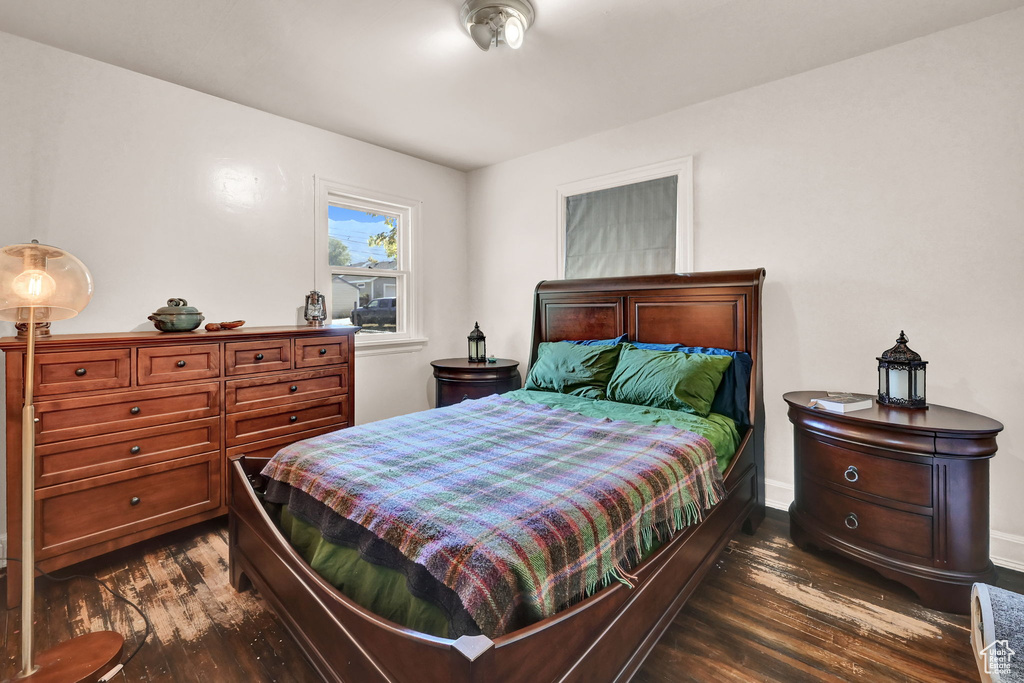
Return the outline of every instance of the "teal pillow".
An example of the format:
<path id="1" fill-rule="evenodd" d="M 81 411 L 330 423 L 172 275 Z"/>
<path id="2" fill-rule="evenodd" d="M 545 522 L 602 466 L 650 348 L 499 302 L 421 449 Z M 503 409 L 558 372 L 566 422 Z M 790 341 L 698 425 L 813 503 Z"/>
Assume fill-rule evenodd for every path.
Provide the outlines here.
<path id="1" fill-rule="evenodd" d="M 626 343 L 622 347 L 614 374 L 608 384 L 607 393 L 610 400 L 619 402 L 688 412 L 704 417 L 708 415 L 718 387 L 726 370 L 733 360 L 730 356 L 680 352 L 643 350 Z"/>
<path id="2" fill-rule="evenodd" d="M 579 345 L 563 341 L 559 342 L 544 342 L 539 344 L 537 361 L 529 371 L 525 385 L 526 389 L 549 391 L 596 399 L 605 399 L 606 387 L 615 369 L 621 345 L 607 346 L 597 346 Z"/>

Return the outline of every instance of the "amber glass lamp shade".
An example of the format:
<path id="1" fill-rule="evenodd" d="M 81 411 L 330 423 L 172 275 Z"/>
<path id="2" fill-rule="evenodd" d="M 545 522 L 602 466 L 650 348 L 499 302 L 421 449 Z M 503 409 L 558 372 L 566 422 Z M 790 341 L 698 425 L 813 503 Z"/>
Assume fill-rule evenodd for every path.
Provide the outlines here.
<path id="1" fill-rule="evenodd" d="M 36 323 L 67 319 L 77 315 L 90 301 L 93 291 L 93 282 L 90 272 L 78 258 L 59 248 L 33 242 L 28 244 L 16 244 L 0 248 L 0 320 L 19 322 L 28 322 L 31 315 Z"/>

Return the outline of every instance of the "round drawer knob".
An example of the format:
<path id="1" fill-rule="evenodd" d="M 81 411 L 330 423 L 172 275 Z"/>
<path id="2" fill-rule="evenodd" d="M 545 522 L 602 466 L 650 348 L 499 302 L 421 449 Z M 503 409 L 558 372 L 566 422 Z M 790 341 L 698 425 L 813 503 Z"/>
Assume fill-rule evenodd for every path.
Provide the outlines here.
<path id="1" fill-rule="evenodd" d="M 81 377 L 86 376 L 87 372 L 86 368 L 78 368 L 75 372 L 75 376 Z"/>
<path id="2" fill-rule="evenodd" d="M 141 449 L 138 445 L 131 447 L 130 452 L 132 455 L 140 453 Z"/>
<path id="3" fill-rule="evenodd" d="M 845 526 L 850 529 L 857 529 L 859 525 L 859 521 L 855 513 L 851 513 L 846 516 L 844 522 Z"/>
<path id="4" fill-rule="evenodd" d="M 264 358 L 264 354 L 260 353 L 257 353 L 255 356 L 255 360 L 258 361 L 262 361 Z"/>
<path id="5" fill-rule="evenodd" d="M 293 415 L 289 417 L 289 422 L 293 423 L 297 421 L 297 416 Z"/>
<path id="6" fill-rule="evenodd" d="M 186 361 L 184 360 L 180 360 L 176 363 L 177 367 L 182 368 L 186 366 Z"/>
<path id="7" fill-rule="evenodd" d="M 293 385 L 289 387 L 289 391 L 292 392 L 296 392 L 298 389 L 297 385 Z"/>
<path id="8" fill-rule="evenodd" d="M 858 481 L 859 477 L 858 471 L 856 467 L 851 465 L 844 473 L 844 478 L 849 482 L 854 482 Z"/>
<path id="9" fill-rule="evenodd" d="M 326 348 L 323 348 L 319 349 L 319 354 L 322 355 L 326 355 L 327 351 L 327 349 Z"/>
<path id="10" fill-rule="evenodd" d="M 133 415 L 136 415 L 140 413 L 140 408 L 137 406 L 131 408 L 129 412 Z"/>
<path id="11" fill-rule="evenodd" d="M 129 502 L 130 502 L 130 505 L 134 506 L 138 505 L 141 501 L 142 500 L 138 497 L 132 497 Z"/>

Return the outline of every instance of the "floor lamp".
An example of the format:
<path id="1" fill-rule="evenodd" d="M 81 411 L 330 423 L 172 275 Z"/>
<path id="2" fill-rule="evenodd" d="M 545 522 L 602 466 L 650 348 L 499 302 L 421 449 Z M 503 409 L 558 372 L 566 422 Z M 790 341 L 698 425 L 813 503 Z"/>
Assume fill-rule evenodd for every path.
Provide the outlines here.
<path id="1" fill-rule="evenodd" d="M 72 318 L 88 305 L 93 289 L 91 274 L 81 261 L 66 251 L 33 241 L 29 244 L 16 244 L 0 249 L 0 319 L 27 324 L 27 335 L 24 373 L 24 406 L 22 416 L 21 543 L 21 669 L 17 679 L 39 682 L 81 683 L 98 681 L 101 675 L 118 663 L 122 653 L 124 640 L 121 635 L 110 631 L 94 632 L 71 639 L 35 656 L 33 645 L 35 520 L 35 413 L 34 404 L 36 323 Z"/>

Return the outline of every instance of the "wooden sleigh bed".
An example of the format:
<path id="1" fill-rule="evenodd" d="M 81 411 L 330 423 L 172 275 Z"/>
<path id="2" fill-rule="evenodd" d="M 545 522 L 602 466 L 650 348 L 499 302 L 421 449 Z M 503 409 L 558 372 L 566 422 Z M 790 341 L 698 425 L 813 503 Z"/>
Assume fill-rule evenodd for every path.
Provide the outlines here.
<path id="1" fill-rule="evenodd" d="M 628 681 L 740 527 L 752 534 L 764 517 L 764 419 L 761 358 L 761 297 L 764 269 L 585 280 L 541 282 L 536 288 L 531 362 L 536 361 L 538 345 L 545 341 L 612 338 L 626 333 L 631 340 L 724 348 L 749 353 L 752 358 L 749 401 L 750 423 L 724 475 L 728 497 L 705 514 L 703 521 L 675 535 L 636 568 L 635 588 L 615 583 L 554 616 L 499 637 L 464 636 L 452 641 L 403 628 L 360 607 L 316 574 L 285 540 L 253 491 L 247 476 L 258 473 L 267 460 L 242 457 L 232 462 L 230 478 L 230 573 L 233 586 L 240 591 L 253 585 L 276 612 L 321 676 L 327 681 L 448 681 L 455 683 L 530 681 Z"/>

